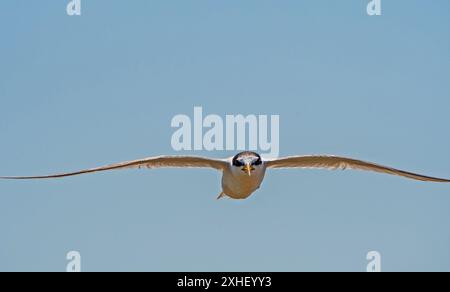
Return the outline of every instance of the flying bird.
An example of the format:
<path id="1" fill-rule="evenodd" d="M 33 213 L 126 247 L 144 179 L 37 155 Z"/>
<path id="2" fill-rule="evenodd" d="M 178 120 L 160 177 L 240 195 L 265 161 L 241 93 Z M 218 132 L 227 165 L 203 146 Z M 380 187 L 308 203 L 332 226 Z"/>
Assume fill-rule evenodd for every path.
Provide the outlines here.
<path id="1" fill-rule="evenodd" d="M 211 168 L 222 172 L 222 191 L 217 198 L 228 197 L 234 199 L 246 199 L 260 187 L 265 175 L 267 169 L 294 168 L 341 169 L 351 169 L 377 172 L 400 176 L 421 181 L 450 183 L 450 180 L 421 175 L 369 162 L 345 157 L 322 155 L 296 156 L 273 159 L 263 159 L 258 153 L 246 151 L 242 152 L 231 158 L 225 159 L 216 159 L 203 157 L 189 156 L 162 156 L 152 157 L 89 169 L 73 172 L 41 176 L 0 177 L 0 179 L 28 180 L 31 179 L 53 179 L 105 171 L 134 168 Z"/>

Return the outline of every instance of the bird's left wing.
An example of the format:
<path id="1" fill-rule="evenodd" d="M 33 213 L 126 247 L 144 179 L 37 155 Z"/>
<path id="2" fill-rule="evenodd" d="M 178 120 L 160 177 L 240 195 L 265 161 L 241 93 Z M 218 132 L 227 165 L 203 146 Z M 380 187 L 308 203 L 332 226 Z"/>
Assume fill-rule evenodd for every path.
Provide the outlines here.
<path id="1" fill-rule="evenodd" d="M 421 175 L 377 164 L 354 159 L 350 158 L 334 156 L 326 156 L 323 155 L 319 156 L 296 156 L 270 160 L 265 162 L 268 168 L 310 168 L 333 169 L 350 169 L 370 171 L 400 176 L 422 181 L 441 182 L 450 182 L 450 180 Z"/>
<path id="2" fill-rule="evenodd" d="M 122 169 L 137 168 L 212 168 L 218 170 L 224 170 L 228 165 L 225 160 L 212 159 L 208 158 L 191 156 L 160 156 L 156 157 L 151 157 L 143 159 L 125 162 L 89 169 L 73 172 L 41 176 L 28 176 L 6 177 L 0 177 L 0 179 L 45 179 L 58 178 L 105 171 Z"/>

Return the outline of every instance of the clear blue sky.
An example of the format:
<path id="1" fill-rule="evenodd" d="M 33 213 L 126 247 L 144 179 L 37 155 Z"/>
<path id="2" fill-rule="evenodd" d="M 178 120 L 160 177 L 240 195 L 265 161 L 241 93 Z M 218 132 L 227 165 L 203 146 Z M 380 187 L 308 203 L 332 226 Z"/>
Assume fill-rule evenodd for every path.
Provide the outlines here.
<path id="1" fill-rule="evenodd" d="M 383 17 L 369 17 L 366 13 L 366 1 L 268 1 L 264 0 L 232 1 L 83 1 L 82 17 L 68 17 L 65 12 L 66 1 L 42 1 L 8 0 L 0 2 L 0 175 L 30 175 L 72 170 L 161 154 L 175 154 L 170 145 L 172 116 L 182 113 L 192 115 L 193 106 L 203 106 L 206 113 L 279 114 L 281 126 L 280 145 L 282 155 L 327 153 L 351 156 L 435 176 L 450 177 L 450 2 L 446 0 L 427 1 L 409 0 L 383 1 Z M 450 186 L 418 182 L 373 173 L 302 170 L 275 171 L 268 173 L 262 188 L 247 201 L 215 200 L 220 190 L 220 174 L 207 170 L 132 170 L 84 176 L 54 181 L 0 181 L 0 271 L 65 271 L 67 251 L 81 251 L 83 271 L 365 271 L 367 251 L 378 250 L 382 257 L 382 269 L 386 271 L 450 271 Z M 189 152 L 184 154 L 231 156 L 230 152 Z"/>

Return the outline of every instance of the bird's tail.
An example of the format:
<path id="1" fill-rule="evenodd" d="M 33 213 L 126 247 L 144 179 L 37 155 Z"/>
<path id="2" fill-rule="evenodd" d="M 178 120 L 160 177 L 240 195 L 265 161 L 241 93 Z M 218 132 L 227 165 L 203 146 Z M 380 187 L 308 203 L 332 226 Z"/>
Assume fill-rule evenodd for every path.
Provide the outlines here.
<path id="1" fill-rule="evenodd" d="M 219 200 L 227 196 L 226 195 L 223 191 L 222 191 L 217 198 L 217 200 Z"/>

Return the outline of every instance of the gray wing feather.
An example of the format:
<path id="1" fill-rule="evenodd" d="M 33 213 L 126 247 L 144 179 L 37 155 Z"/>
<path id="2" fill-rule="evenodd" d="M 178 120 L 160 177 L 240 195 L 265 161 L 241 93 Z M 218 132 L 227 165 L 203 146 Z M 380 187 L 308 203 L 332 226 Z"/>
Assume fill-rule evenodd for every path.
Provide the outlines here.
<path id="1" fill-rule="evenodd" d="M 351 169 L 377 172 L 400 176 L 416 180 L 436 182 L 450 182 L 450 180 L 427 176 L 401 170 L 373 163 L 355 159 L 343 157 L 322 155 L 314 155 L 310 156 L 296 156 L 267 161 L 266 164 L 268 168 L 308 168 L 331 169 Z"/>
<path id="2" fill-rule="evenodd" d="M 222 160 L 191 156 L 160 156 L 156 157 L 151 157 L 143 159 L 113 164 L 96 168 L 82 170 L 74 172 L 56 174 L 41 176 L 24 176 L 0 177 L 0 179 L 44 179 L 59 178 L 91 173 L 113 170 L 123 169 L 138 168 L 182 168 L 186 167 L 191 168 L 212 168 L 218 170 L 224 170 L 227 165 L 227 161 Z"/>

